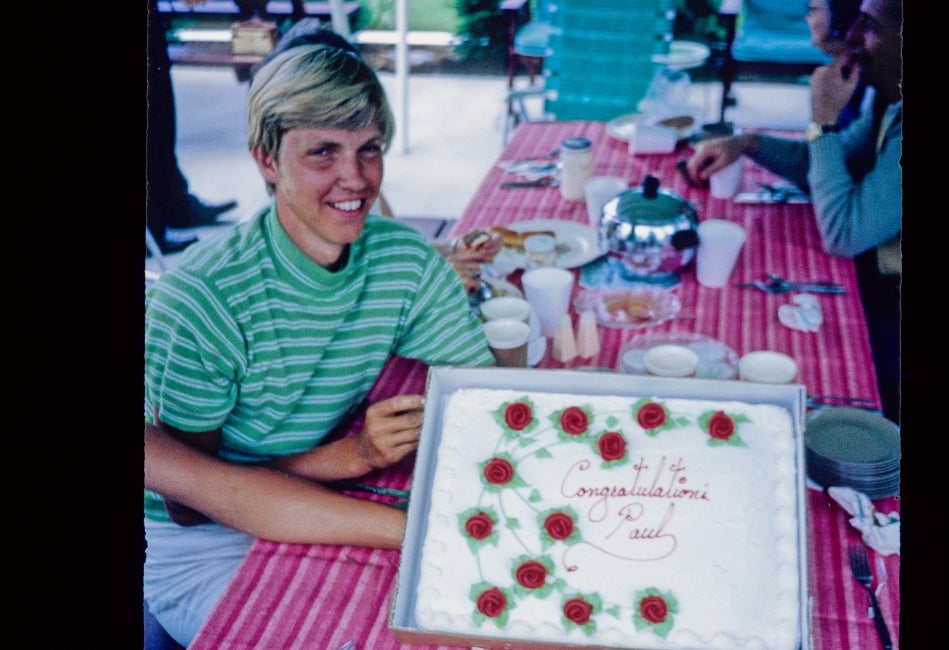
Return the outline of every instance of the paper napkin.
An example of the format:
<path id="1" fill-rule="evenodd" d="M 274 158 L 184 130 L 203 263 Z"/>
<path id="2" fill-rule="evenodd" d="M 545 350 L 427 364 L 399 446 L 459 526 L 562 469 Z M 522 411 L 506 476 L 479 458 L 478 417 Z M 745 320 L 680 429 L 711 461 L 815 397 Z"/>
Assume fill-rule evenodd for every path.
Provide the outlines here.
<path id="1" fill-rule="evenodd" d="M 810 332 L 818 331 L 822 323 L 822 312 L 815 295 L 807 293 L 797 293 L 792 298 L 792 303 L 780 306 L 778 312 L 779 321 L 784 325 L 792 329 Z"/>
<path id="2" fill-rule="evenodd" d="M 852 516 L 850 523 L 857 529 L 861 531 L 864 543 L 882 555 L 899 554 L 900 550 L 900 518 L 899 513 L 884 514 L 876 511 L 871 501 L 865 494 L 847 487 L 828 487 L 828 494 Z"/>

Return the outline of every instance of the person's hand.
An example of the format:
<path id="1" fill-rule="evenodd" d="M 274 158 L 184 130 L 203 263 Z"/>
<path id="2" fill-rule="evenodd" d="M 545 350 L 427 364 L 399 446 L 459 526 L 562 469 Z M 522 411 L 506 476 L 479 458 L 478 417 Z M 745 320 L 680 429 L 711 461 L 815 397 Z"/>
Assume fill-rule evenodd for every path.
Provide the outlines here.
<path id="1" fill-rule="evenodd" d="M 461 278 L 464 288 L 468 294 L 472 294 L 480 290 L 481 282 L 481 264 L 478 262 L 465 260 L 455 256 L 449 256 L 448 259 L 457 274 Z"/>
<path id="2" fill-rule="evenodd" d="M 392 465 L 417 449 L 423 417 L 424 397 L 421 395 L 400 395 L 371 404 L 367 409 L 364 427 L 357 437 L 357 446 L 359 455 L 372 469 L 379 469 Z"/>
<path id="3" fill-rule="evenodd" d="M 860 79 L 860 71 L 858 66 L 848 55 L 835 60 L 830 64 L 816 68 L 810 78 L 812 120 L 819 124 L 831 124 L 836 122 L 839 115 L 855 91 Z"/>
<path id="4" fill-rule="evenodd" d="M 504 242 L 499 234 L 478 229 L 474 229 L 452 241 L 448 258 L 481 263 L 491 263 L 502 248 Z"/>
<path id="5" fill-rule="evenodd" d="M 751 153 L 755 142 L 753 136 L 737 135 L 701 141 L 697 144 L 695 152 L 687 162 L 686 169 L 691 179 L 698 184 L 705 183 L 716 172 L 726 167 L 744 154 Z"/>
<path id="6" fill-rule="evenodd" d="M 503 246 L 500 235 L 475 228 L 466 234 L 448 241 L 440 240 L 433 243 L 439 251 L 452 265 L 455 271 L 461 279 L 467 293 L 471 294 L 480 290 L 481 282 L 481 263 L 491 263 Z"/>

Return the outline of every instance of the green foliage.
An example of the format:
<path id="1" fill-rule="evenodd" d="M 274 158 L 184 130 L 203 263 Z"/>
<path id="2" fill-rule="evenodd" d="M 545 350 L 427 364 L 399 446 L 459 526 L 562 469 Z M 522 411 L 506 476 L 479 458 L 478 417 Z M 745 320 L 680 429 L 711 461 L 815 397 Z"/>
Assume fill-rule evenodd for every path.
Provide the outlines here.
<path id="1" fill-rule="evenodd" d="M 443 31 L 456 34 L 460 24 L 459 15 L 454 6 L 454 0 L 409 0 L 408 5 L 409 14 L 408 18 L 409 30 L 414 31 Z M 360 29 L 385 30 L 393 30 L 396 26 L 396 0 L 362 0 L 362 5 L 360 23 L 366 22 L 360 25 Z"/>
<path id="2" fill-rule="evenodd" d="M 499 9 L 499 0 L 453 0 L 459 20 L 458 34 L 464 38 L 461 44 L 456 47 L 456 53 L 463 61 L 488 61 L 502 66 L 506 60 L 508 20 L 506 14 Z"/>
<path id="3" fill-rule="evenodd" d="M 674 33 L 676 38 L 713 42 L 721 41 L 725 38 L 724 30 L 720 25 L 717 17 L 720 0 L 675 0 L 676 17 L 674 24 Z"/>

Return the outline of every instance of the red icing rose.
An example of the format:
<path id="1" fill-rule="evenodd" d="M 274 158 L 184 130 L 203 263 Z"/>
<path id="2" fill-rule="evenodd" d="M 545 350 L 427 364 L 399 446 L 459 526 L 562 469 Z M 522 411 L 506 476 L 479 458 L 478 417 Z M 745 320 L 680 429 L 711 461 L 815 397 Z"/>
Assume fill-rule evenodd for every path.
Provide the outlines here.
<path id="1" fill-rule="evenodd" d="M 640 612 L 643 618 L 651 623 L 656 624 L 663 622 L 668 614 L 668 606 L 665 600 L 660 596 L 645 596 L 639 603 Z"/>
<path id="2" fill-rule="evenodd" d="M 544 565 L 539 562 L 531 560 L 525 562 L 516 568 L 515 575 L 517 582 L 529 589 L 535 589 L 544 585 L 547 577 L 547 571 Z"/>
<path id="3" fill-rule="evenodd" d="M 500 458 L 492 458 L 485 467 L 483 473 L 486 480 L 490 483 L 498 485 L 502 485 L 507 483 L 514 477 L 514 470 L 511 464 L 507 460 Z"/>
<path id="4" fill-rule="evenodd" d="M 606 461 L 610 461 L 619 459 L 624 455 L 626 448 L 626 442 L 622 435 L 617 432 L 605 432 L 598 440 L 597 444 L 601 457 Z"/>
<path id="5" fill-rule="evenodd" d="M 551 537 L 556 540 L 563 540 L 568 538 L 573 531 L 574 523 L 570 516 L 562 512 L 554 512 L 547 517 L 544 523 L 544 528 Z"/>
<path id="6" fill-rule="evenodd" d="M 592 605 L 582 598 L 572 598 L 565 602 L 563 608 L 564 617 L 578 625 L 585 625 L 589 620 L 593 609 Z"/>
<path id="7" fill-rule="evenodd" d="M 482 511 L 469 517 L 465 524 L 465 531 L 473 538 L 479 540 L 485 539 L 491 534 L 493 525 L 492 521 L 488 515 Z"/>
<path id="8" fill-rule="evenodd" d="M 567 408 L 561 413 L 560 422 L 562 429 L 567 433 L 573 435 L 577 435 L 586 431 L 588 424 L 587 414 L 579 407 L 572 406 Z"/>
<path id="9" fill-rule="evenodd" d="M 663 406 L 654 402 L 648 402 L 641 407 L 637 415 L 637 422 L 645 429 L 652 429 L 660 427 L 665 423 L 666 414 Z"/>
<path id="10" fill-rule="evenodd" d="M 495 617 L 501 614 L 505 609 L 507 605 L 507 601 L 505 596 L 501 590 L 496 587 L 494 587 L 481 593 L 478 598 L 477 603 L 477 608 L 479 612 L 488 617 Z"/>
<path id="11" fill-rule="evenodd" d="M 523 402 L 515 402 L 508 405 L 505 410 L 504 419 L 508 427 L 514 430 L 522 430 L 533 420 L 533 414 L 530 406 Z"/>
<path id="12" fill-rule="evenodd" d="M 709 433 L 711 437 L 720 440 L 726 440 L 734 434 L 735 426 L 733 420 L 723 411 L 719 411 L 711 416 L 708 423 Z"/>

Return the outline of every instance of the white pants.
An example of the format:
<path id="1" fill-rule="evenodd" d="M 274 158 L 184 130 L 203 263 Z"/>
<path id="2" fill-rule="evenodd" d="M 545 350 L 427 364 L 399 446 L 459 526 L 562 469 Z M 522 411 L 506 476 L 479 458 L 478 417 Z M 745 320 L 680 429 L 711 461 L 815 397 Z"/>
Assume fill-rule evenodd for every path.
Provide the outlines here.
<path id="1" fill-rule="evenodd" d="M 143 596 L 151 612 L 163 627 L 179 644 L 187 647 L 220 598 L 255 538 L 242 532 L 215 524 L 184 527 L 168 522 L 158 522 L 145 519 L 145 530 L 147 547 L 143 575 Z"/>

